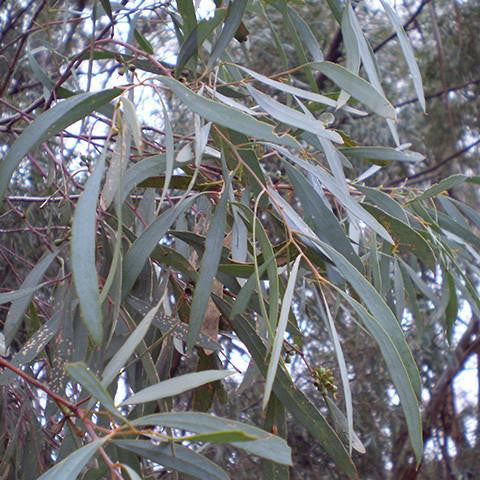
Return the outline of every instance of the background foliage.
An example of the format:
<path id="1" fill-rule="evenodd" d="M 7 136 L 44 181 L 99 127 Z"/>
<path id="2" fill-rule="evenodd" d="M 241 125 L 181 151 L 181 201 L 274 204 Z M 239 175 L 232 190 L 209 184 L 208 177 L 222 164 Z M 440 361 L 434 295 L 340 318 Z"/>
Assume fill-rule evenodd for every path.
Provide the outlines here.
<path id="1" fill-rule="evenodd" d="M 209 2 L 0 0 L 0 226 L 1 398 L 0 479 L 121 478 L 372 478 L 476 478 L 480 475 L 479 324 L 478 103 L 480 77 L 477 26 L 480 19 L 479 2 L 431 0 L 378 1 L 259 1 Z"/>

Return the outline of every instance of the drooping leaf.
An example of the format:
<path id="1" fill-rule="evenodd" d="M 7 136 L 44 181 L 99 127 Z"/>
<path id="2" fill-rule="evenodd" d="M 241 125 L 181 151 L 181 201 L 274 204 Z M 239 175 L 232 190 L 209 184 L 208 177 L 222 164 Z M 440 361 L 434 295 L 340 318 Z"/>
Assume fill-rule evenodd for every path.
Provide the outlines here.
<path id="1" fill-rule="evenodd" d="M 79 94 L 58 103 L 52 108 L 38 116 L 21 134 L 9 149 L 7 155 L 0 165 L 0 202 L 2 201 L 13 173 L 22 159 L 32 150 L 70 125 L 87 116 L 92 112 L 110 101 L 114 98 L 121 94 L 121 90 L 116 88 L 100 92 Z"/>
<path id="2" fill-rule="evenodd" d="M 221 56 L 228 45 L 235 35 L 241 23 L 242 17 L 248 2 L 247 0 L 238 0 L 229 3 L 223 28 L 213 47 L 213 49 L 208 62 L 207 68 L 211 68 L 217 59 Z"/>
<path id="3" fill-rule="evenodd" d="M 40 476 L 37 480 L 65 480 L 66 477 L 71 480 L 75 480 L 89 461 L 91 460 L 97 451 L 108 439 L 108 437 L 103 437 L 91 442 L 70 454 L 70 455 Z"/>
<path id="4" fill-rule="evenodd" d="M 319 71 L 330 79 L 340 87 L 380 116 L 390 119 L 396 119 L 395 109 L 387 99 L 382 94 L 378 92 L 376 88 L 360 77 L 352 73 L 340 65 L 325 61 L 325 62 L 316 63 L 315 66 Z"/>
<path id="5" fill-rule="evenodd" d="M 124 297 L 128 294 L 154 248 L 166 234 L 169 229 L 179 215 L 185 211 L 192 203 L 196 197 L 194 196 L 174 206 L 163 212 L 153 223 L 149 225 L 135 241 L 127 252 L 124 259 L 123 266 L 123 283 L 122 296 Z"/>
<path id="6" fill-rule="evenodd" d="M 105 367 L 103 371 L 101 383 L 103 387 L 108 387 L 113 380 L 120 372 L 129 358 L 132 356 L 139 344 L 143 339 L 148 331 L 154 318 L 158 311 L 162 302 L 158 302 L 145 316 L 135 329 L 128 337 L 124 344 L 117 351 Z"/>
<path id="7" fill-rule="evenodd" d="M 227 207 L 227 203 L 229 194 L 230 180 L 228 180 L 225 185 L 223 193 L 213 215 L 205 242 L 205 250 L 200 263 L 199 275 L 193 296 L 190 313 L 189 326 L 189 332 L 187 338 L 187 350 L 191 351 L 196 341 L 203 324 L 205 315 L 221 256 L 226 225 Z"/>
<path id="8" fill-rule="evenodd" d="M 283 346 L 284 338 L 294 291 L 301 256 L 299 255 L 293 264 L 283 299 L 278 323 L 273 343 L 272 351 L 267 371 L 264 395 L 262 404 L 264 411 L 266 408 L 269 400 L 276 374 Z"/>
<path id="9" fill-rule="evenodd" d="M 221 431 L 225 432 L 238 431 L 242 432 L 246 435 L 254 438 L 254 440 L 248 441 L 225 440 L 229 443 L 252 454 L 286 465 L 291 465 L 292 461 L 290 448 L 285 440 L 279 437 L 254 426 L 240 422 L 216 416 L 207 413 L 191 412 L 170 412 L 172 413 L 155 414 L 137 419 L 132 422 L 135 425 L 154 425 L 163 426 L 204 434 L 210 434 Z"/>
<path id="10" fill-rule="evenodd" d="M 220 23 L 225 17 L 225 9 L 216 9 L 214 13 L 213 17 L 201 20 L 190 33 L 182 45 L 177 59 L 176 72 L 177 77 L 181 71 L 192 57 L 196 55 L 198 48 L 202 45 L 212 32 Z"/>
<path id="11" fill-rule="evenodd" d="M 309 26 L 305 21 L 298 13 L 297 11 L 289 6 L 287 6 L 289 16 L 291 21 L 295 27 L 300 38 L 305 46 L 306 46 L 312 57 L 313 61 L 320 62 L 324 60 L 323 53 L 318 42 Z"/>
<path id="12" fill-rule="evenodd" d="M 105 167 L 105 157 L 103 153 L 99 159 L 94 171 L 86 183 L 85 188 L 77 203 L 72 228 L 71 252 L 74 283 L 80 303 L 82 317 L 93 340 L 98 345 L 102 344 L 103 337 L 103 321 L 100 303 L 98 279 L 95 258 L 95 248 L 97 213 L 97 204 L 101 181 Z"/>
<path id="13" fill-rule="evenodd" d="M 110 0 L 100 0 L 100 2 L 105 12 L 111 21 L 113 22 L 113 17 L 112 8 L 110 2 Z"/>
<path id="14" fill-rule="evenodd" d="M 332 107 L 337 107 L 337 102 L 331 98 L 317 93 L 295 87 L 289 84 L 278 81 L 265 76 L 243 66 L 236 65 L 237 68 L 245 72 L 255 79 L 265 84 L 284 92 L 289 93 L 297 97 L 305 99 Z M 347 112 L 358 115 L 364 115 L 367 113 L 351 107 L 345 106 L 344 109 Z"/>
<path id="15" fill-rule="evenodd" d="M 389 19 L 397 34 L 398 39 L 406 61 L 411 74 L 418 100 L 424 112 L 426 111 L 426 107 L 421 74 L 414 55 L 413 49 L 401 22 L 393 8 L 386 1 L 382 0 L 380 1 L 385 10 Z"/>
<path id="16" fill-rule="evenodd" d="M 318 194 L 313 186 L 300 171 L 289 164 L 285 163 L 286 170 L 291 182 L 304 210 L 304 218 L 310 225 L 319 238 L 327 242 L 343 254 L 359 271 L 363 271 L 363 265 L 357 254 L 356 254 L 346 233 L 333 213 L 327 206 L 322 197 Z"/>
<path id="17" fill-rule="evenodd" d="M 327 453 L 344 473 L 351 477 L 356 477 L 356 469 L 347 451 L 334 430 L 315 406 L 299 389 L 295 387 L 290 377 L 284 369 L 280 368 L 277 372 L 276 381 L 273 385 L 273 390 L 276 395 L 297 422 L 304 426 L 315 439 L 321 443 Z M 232 325 L 240 340 L 244 343 L 263 376 L 266 376 L 268 366 L 265 361 L 266 349 L 264 343 L 257 334 L 254 327 L 249 319 L 239 315 L 232 317 L 230 313 L 231 306 L 219 297 L 214 297 L 215 303 L 225 316 L 229 318 Z"/>
<path id="18" fill-rule="evenodd" d="M 339 150 L 349 157 L 356 158 L 361 158 L 373 161 L 393 161 L 414 163 L 422 161 L 425 157 L 417 152 L 411 152 L 401 151 L 387 147 L 340 147 Z"/>
<path id="19" fill-rule="evenodd" d="M 210 433 L 202 433 L 179 438 L 178 441 L 192 441 L 197 442 L 220 443 L 226 443 L 239 442 L 252 441 L 258 439 L 255 436 L 248 434 L 241 430 L 227 430 L 223 431 L 219 431 Z"/>
<path id="20" fill-rule="evenodd" d="M 43 286 L 44 286 L 44 283 L 34 286 L 13 291 L 4 293 L 0 293 L 0 305 L 7 303 L 14 302 L 20 299 L 24 299 L 27 297 L 31 297 L 32 294 Z"/>
<path id="21" fill-rule="evenodd" d="M 31 294 L 27 295 L 12 302 L 5 321 L 3 329 L 5 340 L 7 346 L 9 346 L 22 322 L 23 316 L 31 301 L 34 291 L 32 291 Z M 19 291 L 32 288 L 36 288 L 38 283 L 41 279 L 53 260 L 55 259 L 59 252 L 55 250 L 43 256 L 29 273 L 22 283 Z"/>
<path id="22" fill-rule="evenodd" d="M 155 385 L 150 386 L 132 395 L 120 404 L 120 406 L 140 404 L 168 397 L 177 395 L 184 392 L 198 387 L 206 383 L 218 381 L 236 372 L 228 370 L 206 370 L 198 372 L 191 373 L 175 377 L 161 382 Z"/>
<path id="23" fill-rule="evenodd" d="M 230 480 L 226 472 L 204 456 L 197 453 L 191 449 L 180 445 L 176 445 L 173 450 L 170 445 L 157 445 L 149 441 L 141 440 L 115 440 L 113 443 L 123 449 L 127 449 L 164 467 L 200 480 Z"/>
<path id="24" fill-rule="evenodd" d="M 212 122 L 223 126 L 252 137 L 262 140 L 271 141 L 283 145 L 295 147 L 297 143 L 294 138 L 288 135 L 277 136 L 270 125 L 257 120 L 242 112 L 205 98 L 196 94 L 179 82 L 172 78 L 160 77 L 159 80 L 170 88 L 182 101 L 187 106 L 194 112 L 198 114 L 202 117 Z"/>
<path id="25" fill-rule="evenodd" d="M 285 124 L 313 133 L 321 137 L 327 138 L 338 143 L 344 143 L 341 137 L 337 132 L 325 128 L 322 122 L 308 117 L 304 114 L 279 102 L 255 89 L 255 88 L 247 84 L 247 88 L 249 92 L 261 108 L 274 118 Z"/>
<path id="26" fill-rule="evenodd" d="M 84 362 L 76 362 L 74 363 L 68 363 L 65 365 L 65 369 L 72 379 L 83 387 L 97 400 L 114 415 L 121 418 L 120 412 L 115 408 L 113 400 L 109 393 L 96 376 L 88 367 Z"/>

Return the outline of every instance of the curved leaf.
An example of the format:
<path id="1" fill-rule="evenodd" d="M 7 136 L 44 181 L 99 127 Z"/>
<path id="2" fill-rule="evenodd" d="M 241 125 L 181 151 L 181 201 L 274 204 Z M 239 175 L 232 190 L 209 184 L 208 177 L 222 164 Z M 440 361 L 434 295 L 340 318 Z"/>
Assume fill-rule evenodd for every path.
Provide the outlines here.
<path id="1" fill-rule="evenodd" d="M 247 435 L 257 438 L 252 441 L 245 441 L 239 442 L 227 440 L 227 442 L 250 453 L 282 464 L 291 465 L 291 450 L 284 439 L 251 425 L 205 413 L 195 412 L 170 412 L 172 413 L 156 414 L 150 415 L 134 420 L 132 423 L 137 426 L 148 425 L 156 425 L 179 429 L 189 432 L 208 434 L 221 431 L 240 431 Z"/>
<path id="2" fill-rule="evenodd" d="M 297 143 L 294 138 L 288 135 L 279 136 L 275 134 L 272 127 L 266 123 L 257 120 L 242 112 L 205 98 L 194 93 L 180 82 L 172 78 L 163 77 L 159 77 L 159 80 L 170 88 L 182 101 L 187 106 L 193 111 L 209 121 L 223 126 L 252 137 L 285 145 L 295 147 Z"/>
<path id="3" fill-rule="evenodd" d="M 268 404 L 276 374 L 281 352 L 283 347 L 284 337 L 288 321 L 289 313 L 292 301 L 300 261 L 302 257 L 299 255 L 296 259 L 292 267 L 283 299 L 278 323 L 274 339 L 273 340 L 271 357 L 268 366 L 266 378 L 265 389 L 262 405 L 263 409 L 265 410 Z"/>
<path id="4" fill-rule="evenodd" d="M 97 202 L 100 188 L 100 184 L 105 168 L 105 157 L 102 153 L 94 171 L 86 183 L 85 188 L 77 203 L 72 226 L 72 232 L 71 249 L 73 276 L 75 286 L 80 303 L 83 319 L 92 338 L 97 345 L 101 344 L 103 337 L 103 328 L 98 279 L 95 260 L 95 245 L 97 213 Z"/>
<path id="5" fill-rule="evenodd" d="M 395 109 L 387 99 L 373 86 L 368 82 L 339 65 L 331 62 L 321 62 L 315 64 L 316 68 L 327 77 L 348 93 L 379 115 L 388 119 L 396 119 Z"/>
<path id="6" fill-rule="evenodd" d="M 108 437 L 103 437 L 88 444 L 75 451 L 66 458 L 57 464 L 42 475 L 36 480 L 64 480 L 67 478 L 70 480 L 75 480 L 81 472 L 82 470 L 95 454 L 98 449 L 107 441 Z"/>
<path id="7" fill-rule="evenodd" d="M 72 124 L 88 115 L 92 112 L 121 94 L 122 90 L 118 89 L 111 89 L 100 92 L 78 94 L 58 103 L 52 108 L 38 116 L 22 133 L 15 141 L 8 151 L 6 158 L 0 164 L 0 202 L 2 201 L 7 189 L 11 178 L 15 170 L 20 162 L 30 151 Z"/>
<path id="8" fill-rule="evenodd" d="M 206 370 L 198 372 L 191 373 L 172 378 L 161 382 L 155 385 L 150 386 L 134 394 L 121 403 L 120 406 L 139 404 L 177 395 L 184 392 L 198 387 L 204 384 L 220 380 L 236 372 L 224 370 Z"/>
<path id="9" fill-rule="evenodd" d="M 156 445 L 151 442 L 143 440 L 117 440 L 113 443 L 121 448 L 126 449 L 159 464 L 168 469 L 172 469 L 179 472 L 200 480 L 230 480 L 226 472 L 211 461 L 190 449 L 180 445 L 176 445 L 173 449 L 170 445 Z"/>

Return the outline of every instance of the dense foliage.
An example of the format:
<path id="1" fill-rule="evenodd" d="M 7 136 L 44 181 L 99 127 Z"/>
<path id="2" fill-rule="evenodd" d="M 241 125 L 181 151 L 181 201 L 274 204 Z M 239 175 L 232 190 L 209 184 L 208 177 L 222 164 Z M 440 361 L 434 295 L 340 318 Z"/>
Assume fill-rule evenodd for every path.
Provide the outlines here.
<path id="1" fill-rule="evenodd" d="M 0 479 L 268 478 L 474 478 L 479 474 L 480 402 L 471 402 L 475 374 L 460 376 L 467 364 L 479 371 L 480 341 L 478 170 L 479 53 L 473 51 L 480 8 L 474 1 L 409 0 L 396 12 L 390 2 L 247 0 L 209 2 L 0 0 L 0 257 L 0 412 Z"/>

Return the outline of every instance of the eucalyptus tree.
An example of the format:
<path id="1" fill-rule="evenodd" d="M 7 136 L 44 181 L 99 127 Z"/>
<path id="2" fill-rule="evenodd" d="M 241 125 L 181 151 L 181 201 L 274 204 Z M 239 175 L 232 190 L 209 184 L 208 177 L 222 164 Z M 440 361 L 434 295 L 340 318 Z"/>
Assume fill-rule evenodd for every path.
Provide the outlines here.
<path id="1" fill-rule="evenodd" d="M 283 0 L 218 2 L 167 1 L 71 2 L 34 0 L 29 2 L 2 1 L 0 46 L 2 158 L 0 165 L 2 312 L 0 372 L 2 420 L 1 476 L 15 479 L 178 478 L 301 478 L 370 477 L 432 475 L 474 474 L 474 449 L 480 438 L 456 422 L 451 382 L 479 347 L 478 255 L 480 216 L 464 199 L 475 198 L 476 175 L 456 174 L 420 189 L 403 183 L 384 186 L 389 173 L 422 171 L 429 159 L 420 151 L 410 150 L 397 110 L 384 92 L 382 74 L 367 32 L 381 12 L 349 2 L 330 0 L 322 7 L 321 25 L 308 25 L 308 5 Z M 420 71 L 402 19 L 387 1 L 381 1 L 382 28 L 398 45 L 405 70 L 386 74 L 390 91 L 396 83 L 413 93 L 419 118 L 427 108 Z M 318 29 L 333 40 L 326 55 Z M 257 38 L 267 46 L 261 59 L 250 54 L 258 51 Z"/>

